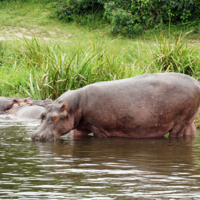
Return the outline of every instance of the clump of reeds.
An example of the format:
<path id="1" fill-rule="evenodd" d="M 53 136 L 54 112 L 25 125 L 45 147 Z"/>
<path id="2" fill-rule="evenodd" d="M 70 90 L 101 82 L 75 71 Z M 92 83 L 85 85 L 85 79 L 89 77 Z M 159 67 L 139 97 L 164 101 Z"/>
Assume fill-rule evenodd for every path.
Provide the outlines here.
<path id="1" fill-rule="evenodd" d="M 14 94 L 24 96 L 30 96 L 35 99 L 44 99 L 49 98 L 56 99 L 63 93 L 68 90 L 73 90 L 95 82 L 114 80 L 131 77 L 147 73 L 164 72 L 171 72 L 169 71 L 184 73 L 191 75 L 198 79 L 200 62 L 199 59 L 199 45 L 187 44 L 183 38 L 187 35 L 182 35 L 176 40 L 167 39 L 162 36 L 158 39 L 156 43 L 146 44 L 137 42 L 133 46 L 129 46 L 117 51 L 110 50 L 112 46 L 112 42 L 106 44 L 98 42 L 91 41 L 89 45 L 85 48 L 79 44 L 75 44 L 73 48 L 64 47 L 54 43 L 47 42 L 43 40 L 35 38 L 29 39 L 25 39 L 17 45 L 5 41 L 0 44 L 0 71 L 1 75 L 0 82 L 0 96 Z"/>
<path id="2" fill-rule="evenodd" d="M 26 75 L 23 81 L 20 78 L 17 83 L 14 81 L 9 82 L 11 78 L 7 81 L 1 79 L 4 84 L 22 95 L 28 95 L 35 99 L 42 99 L 49 98 L 56 99 L 63 93 L 68 90 L 76 89 L 95 82 L 122 79 L 145 73 L 145 68 L 141 69 L 139 65 L 135 65 L 128 57 L 126 49 L 123 50 L 118 53 L 111 53 L 107 51 L 107 45 L 97 45 L 91 41 L 91 45 L 87 49 L 83 49 L 81 46 L 77 46 L 75 51 L 65 51 L 58 45 L 51 45 L 44 41 L 33 38 L 30 40 L 24 38 L 24 42 L 20 46 L 20 48 L 15 49 L 15 53 L 11 55 L 10 59 L 13 66 L 19 66 L 15 70 L 22 70 Z M 5 60 L 4 65 L 8 66 Z"/>
<path id="3" fill-rule="evenodd" d="M 161 33 L 159 40 L 157 40 L 156 47 L 152 52 L 154 59 L 154 60 L 151 64 L 162 72 L 177 72 L 187 74 L 191 76 L 197 76 L 199 72 L 200 61 L 199 46 L 198 44 L 192 44 L 191 41 L 186 40 L 186 36 L 191 32 L 188 32 L 184 34 L 180 34 L 177 39 L 172 40 L 170 37 L 167 40 Z"/>

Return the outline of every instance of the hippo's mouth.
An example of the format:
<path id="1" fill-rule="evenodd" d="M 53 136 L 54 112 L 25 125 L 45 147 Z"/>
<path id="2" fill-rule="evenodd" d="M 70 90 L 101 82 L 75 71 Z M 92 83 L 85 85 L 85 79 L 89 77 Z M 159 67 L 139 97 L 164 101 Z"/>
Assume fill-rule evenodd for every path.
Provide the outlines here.
<path id="1" fill-rule="evenodd" d="M 52 141 L 56 140 L 56 138 L 53 134 L 49 134 L 46 136 L 43 134 L 41 134 L 33 133 L 31 137 L 32 140 L 41 141 Z"/>

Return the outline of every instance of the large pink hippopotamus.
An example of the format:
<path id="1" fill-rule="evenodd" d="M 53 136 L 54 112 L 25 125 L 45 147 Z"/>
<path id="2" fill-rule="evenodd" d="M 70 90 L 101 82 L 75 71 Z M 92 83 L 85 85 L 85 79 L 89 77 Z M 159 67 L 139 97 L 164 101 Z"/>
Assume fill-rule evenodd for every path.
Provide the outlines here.
<path id="1" fill-rule="evenodd" d="M 69 133 L 72 129 L 75 134 L 85 135 L 92 132 L 95 137 L 115 137 L 138 138 L 151 138 L 162 137 L 169 132 L 169 137 L 174 137 L 195 134 L 195 129 L 194 120 L 198 117 L 200 102 L 200 82 L 187 75 L 176 73 L 159 73 L 157 74 L 143 75 L 131 78 L 113 81 L 95 83 L 73 91 L 67 91 L 62 95 L 52 104 L 48 106 L 41 116 L 43 124 L 32 134 L 32 139 L 41 140 L 49 140 L 58 139 L 63 135 Z"/>

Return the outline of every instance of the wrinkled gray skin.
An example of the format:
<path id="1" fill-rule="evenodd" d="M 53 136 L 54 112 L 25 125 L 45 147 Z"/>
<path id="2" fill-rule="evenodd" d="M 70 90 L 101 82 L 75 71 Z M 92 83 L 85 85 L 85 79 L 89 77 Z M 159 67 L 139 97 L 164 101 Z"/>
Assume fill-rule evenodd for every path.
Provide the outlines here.
<path id="1" fill-rule="evenodd" d="M 0 97 L 0 114 L 4 114 L 5 112 L 6 111 L 12 108 L 13 104 L 14 104 L 13 101 L 14 100 L 22 101 L 22 99 L 18 98 L 14 98 Z"/>
<path id="2" fill-rule="evenodd" d="M 43 123 L 32 135 L 32 139 L 41 140 L 49 140 L 58 139 L 63 135 L 73 130 L 74 134 L 86 135 L 92 132 L 95 137 L 116 137 L 139 138 L 148 138 L 163 137 L 166 133 L 170 132 L 170 137 L 175 137 L 187 135 L 195 135 L 195 130 L 194 121 L 198 115 L 199 111 L 200 97 L 200 86 L 199 82 L 189 76 L 177 73 L 162 73 L 158 74 L 144 75 L 121 80 L 95 83 L 73 91 L 69 91 L 60 96 L 54 103 L 48 106 L 45 112 L 41 116 Z"/>

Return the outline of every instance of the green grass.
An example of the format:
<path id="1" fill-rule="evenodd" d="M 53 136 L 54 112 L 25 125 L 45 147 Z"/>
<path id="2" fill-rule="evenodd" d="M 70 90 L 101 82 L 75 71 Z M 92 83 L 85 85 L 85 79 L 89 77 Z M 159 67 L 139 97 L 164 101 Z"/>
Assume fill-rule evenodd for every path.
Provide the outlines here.
<path id="1" fill-rule="evenodd" d="M 145 60 L 141 58 L 146 50 L 137 43 L 133 46 L 128 46 L 125 48 L 116 51 L 108 46 L 116 44 L 117 40 L 107 43 L 108 44 L 98 41 L 90 41 L 85 49 L 85 45 L 75 44 L 70 48 L 57 44 L 46 42 L 45 40 L 33 38 L 29 39 L 25 39 L 22 41 L 17 41 L 17 43 L 3 41 L 1 46 L 2 50 L 1 72 L 3 79 L 1 79 L 2 83 L 2 87 L 6 90 L 8 84 L 13 87 L 16 92 L 23 96 L 29 95 L 36 99 L 40 99 L 51 98 L 55 99 L 68 89 L 76 89 L 95 82 L 108 80 L 112 80 L 130 77 L 146 73 L 151 73 L 153 70 L 144 64 Z M 133 52 L 134 50 L 140 48 L 144 51 L 142 52 Z"/>
<path id="2" fill-rule="evenodd" d="M 177 40 L 171 40 L 170 42 L 161 35 L 161 39 L 152 45 L 135 41 L 120 48 L 118 48 L 122 39 L 118 38 L 109 42 L 102 40 L 89 40 L 88 43 L 71 43 L 70 48 L 64 44 L 51 41 L 46 41 L 40 38 L 25 39 L 18 41 L 1 41 L 0 45 L 1 59 L 1 66 L 0 70 L 3 78 L 1 80 L 2 84 L 1 87 L 7 91 L 7 85 L 12 86 L 15 92 L 19 93 L 23 96 L 28 95 L 36 99 L 41 99 L 50 98 L 55 99 L 67 90 L 76 89 L 95 82 L 120 79 L 148 73 L 162 72 L 171 71 L 185 73 L 190 75 L 198 79 L 199 75 L 200 58 L 199 51 L 199 45 L 193 45 L 185 43 L 184 37 L 180 36 Z"/>

